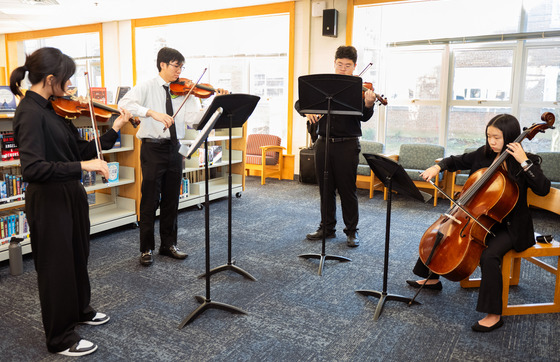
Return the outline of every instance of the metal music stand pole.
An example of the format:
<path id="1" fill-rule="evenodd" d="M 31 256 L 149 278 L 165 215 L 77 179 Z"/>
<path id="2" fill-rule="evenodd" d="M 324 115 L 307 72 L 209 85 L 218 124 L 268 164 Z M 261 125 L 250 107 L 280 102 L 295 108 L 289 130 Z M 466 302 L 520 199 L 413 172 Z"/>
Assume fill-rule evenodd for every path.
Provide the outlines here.
<path id="1" fill-rule="evenodd" d="M 195 298 L 201 305 L 186 317 L 183 319 L 178 328 L 181 329 L 187 324 L 191 322 L 207 309 L 220 309 L 234 313 L 247 314 L 246 312 L 239 308 L 224 303 L 216 302 L 211 300 L 210 279 L 210 220 L 209 209 L 210 205 L 209 198 L 209 173 L 208 150 L 208 136 L 210 132 L 218 124 L 219 120 L 224 119 L 235 120 L 232 109 L 238 110 L 239 117 L 244 118 L 241 125 L 245 122 L 256 106 L 257 103 L 260 98 L 256 96 L 240 94 L 226 95 L 216 96 L 203 117 L 198 128 L 201 131 L 198 137 L 194 140 L 192 145 L 187 150 L 182 146 L 179 153 L 188 158 L 197 150 L 203 141 L 205 145 L 205 238 L 205 265 L 206 297 L 195 296 Z M 231 178 L 229 185 L 231 197 Z M 231 130 L 230 132 L 230 150 L 231 148 Z M 230 152 L 230 169 L 231 167 L 231 150 Z"/>
<path id="2" fill-rule="evenodd" d="M 358 77 L 335 74 L 318 74 L 314 75 L 303 76 L 298 79 L 299 83 L 300 103 L 300 112 L 304 114 L 326 114 L 327 118 L 326 131 L 322 197 L 321 208 L 322 230 L 322 248 L 320 254 L 312 253 L 298 255 L 300 257 L 310 259 L 319 259 L 319 264 L 318 275 L 322 275 L 325 260 L 337 260 L 341 262 L 351 261 L 351 259 L 342 256 L 326 254 L 326 225 L 329 167 L 329 144 L 330 134 L 331 114 L 346 115 L 362 115 L 362 98 L 361 94 L 362 86 L 362 79 Z"/>
<path id="3" fill-rule="evenodd" d="M 223 265 L 216 267 L 212 269 L 208 272 L 203 274 L 198 277 L 205 277 L 207 273 L 211 275 L 215 274 L 219 272 L 229 270 L 237 273 L 252 281 L 256 281 L 256 278 L 246 271 L 239 267 L 235 265 L 235 261 L 232 261 L 232 171 L 231 173 L 232 165 L 232 137 L 233 119 L 233 115 L 228 115 L 229 121 L 229 161 L 228 184 L 228 256 L 227 263 Z"/>
<path id="4" fill-rule="evenodd" d="M 386 219 L 385 246 L 384 260 L 383 281 L 382 291 L 368 290 L 357 290 L 356 292 L 363 295 L 380 298 L 374 314 L 374 320 L 378 320 L 386 301 L 393 300 L 413 304 L 421 304 L 415 301 L 411 298 L 393 294 L 388 294 L 387 287 L 389 256 L 390 224 L 391 218 L 392 192 L 394 187 L 399 193 L 424 202 L 428 201 L 431 197 L 426 193 L 421 193 L 401 166 L 393 160 L 383 156 L 375 154 L 363 154 L 374 173 L 384 184 L 388 191 Z"/>

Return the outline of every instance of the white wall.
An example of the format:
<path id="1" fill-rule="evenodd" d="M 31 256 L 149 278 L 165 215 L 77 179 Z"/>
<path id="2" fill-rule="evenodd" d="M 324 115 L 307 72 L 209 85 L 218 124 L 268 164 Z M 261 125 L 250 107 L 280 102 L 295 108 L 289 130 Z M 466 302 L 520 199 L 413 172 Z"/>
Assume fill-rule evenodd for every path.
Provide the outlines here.
<path id="1" fill-rule="evenodd" d="M 104 23 L 102 27 L 103 48 L 104 52 L 103 56 L 104 60 L 104 74 L 105 86 L 112 95 L 108 97 L 110 102 L 114 102 L 115 93 L 118 86 L 133 86 L 132 59 L 132 45 L 131 20 L 118 22 Z"/>
<path id="2" fill-rule="evenodd" d="M 322 36 L 322 17 L 311 17 L 311 8 L 312 0 L 301 0 L 296 2 L 295 17 L 294 86 L 294 102 L 299 98 L 297 89 L 298 77 L 303 75 L 321 73 L 334 73 L 334 54 L 337 47 L 341 45 L 345 45 L 346 39 L 346 30 L 347 0 L 332 0 L 326 1 L 328 9 L 334 8 L 338 10 L 338 34 L 337 38 Z M 293 124 L 293 142 L 292 153 L 295 154 L 295 173 L 299 174 L 299 149 L 306 146 L 307 131 L 305 118 L 294 111 Z"/>

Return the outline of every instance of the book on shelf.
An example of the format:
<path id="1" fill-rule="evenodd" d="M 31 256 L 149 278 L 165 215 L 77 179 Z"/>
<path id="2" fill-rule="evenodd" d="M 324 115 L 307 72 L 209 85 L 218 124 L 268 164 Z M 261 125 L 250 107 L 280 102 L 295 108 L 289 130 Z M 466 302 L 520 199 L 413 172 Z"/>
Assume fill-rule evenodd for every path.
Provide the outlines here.
<path id="1" fill-rule="evenodd" d="M 109 171 L 109 177 L 107 181 L 110 183 L 119 181 L 119 162 L 110 162 L 107 164 Z"/>
<path id="2" fill-rule="evenodd" d="M 207 159 L 209 163 L 209 166 L 222 161 L 222 146 L 218 145 L 208 146 L 208 154 L 206 158 L 204 156 L 205 152 L 203 147 L 198 149 L 199 163 L 200 166 L 204 166 Z"/>
<path id="3" fill-rule="evenodd" d="M 123 97 L 131 88 L 130 86 L 119 86 L 117 89 L 115 100 L 115 104 L 119 104 L 118 103 Z"/>
<path id="4" fill-rule="evenodd" d="M 0 86 L 0 113 L 11 113 L 15 111 L 17 105 L 16 103 L 16 99 L 14 95 L 11 91 L 9 86 Z"/>
<path id="5" fill-rule="evenodd" d="M 107 104 L 107 89 L 104 87 L 91 87 L 90 90 L 92 99 L 100 103 Z"/>
<path id="6" fill-rule="evenodd" d="M 14 132 L 2 132 L 0 135 L 0 143 L 1 161 L 10 161 L 14 160 L 19 159 L 19 150 L 18 146 L 15 141 Z"/>
<path id="7" fill-rule="evenodd" d="M 24 211 L 20 209 L 11 210 L 0 212 L 0 239 L 2 240 L 1 245 L 8 244 L 12 236 L 19 236 L 25 238 L 29 232 L 27 220 L 26 215 Z"/>

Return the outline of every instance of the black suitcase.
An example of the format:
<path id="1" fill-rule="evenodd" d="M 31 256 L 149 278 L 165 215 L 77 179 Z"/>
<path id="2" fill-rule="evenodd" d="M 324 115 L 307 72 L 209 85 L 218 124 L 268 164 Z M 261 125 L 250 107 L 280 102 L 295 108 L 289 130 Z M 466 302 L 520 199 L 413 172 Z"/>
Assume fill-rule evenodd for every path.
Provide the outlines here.
<path id="1" fill-rule="evenodd" d="M 317 182 L 315 172 L 315 149 L 311 148 L 301 148 L 300 151 L 299 174 L 299 181 L 303 183 L 316 184 Z"/>

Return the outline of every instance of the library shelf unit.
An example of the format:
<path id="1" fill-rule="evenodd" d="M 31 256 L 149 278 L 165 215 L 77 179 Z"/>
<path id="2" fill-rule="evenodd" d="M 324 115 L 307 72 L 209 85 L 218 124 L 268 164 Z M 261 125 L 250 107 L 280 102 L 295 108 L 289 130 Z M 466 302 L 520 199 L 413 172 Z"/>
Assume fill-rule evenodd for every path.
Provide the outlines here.
<path id="1" fill-rule="evenodd" d="M 115 182 L 103 183 L 101 177 L 97 174 L 95 185 L 85 186 L 90 202 L 90 233 L 92 234 L 128 224 L 134 225 L 137 221 L 136 210 L 136 199 L 122 195 L 120 191 L 135 185 L 135 176 L 134 163 L 130 162 L 131 157 L 136 153 L 134 138 L 135 130 L 131 125 L 127 124 L 121 131 L 121 146 L 113 149 L 103 151 L 104 158 L 109 162 L 119 162 L 119 180 Z M 0 212 L 21 208 L 25 207 L 25 201 L 22 199 L 0 204 Z M 0 115 L 0 132 L 12 131 L 12 115 L 8 116 Z M 8 249 L 10 237 L 0 240 L 0 261 L 8 259 Z M 31 247 L 28 235 L 16 235 L 25 239 L 21 243 L 23 254 L 31 253 Z M 81 117 L 72 122 L 78 127 L 91 126 L 91 121 L 86 117 Z M 7 167 L 19 166 L 19 160 L 0 162 L 0 171 Z M 102 129 L 109 127 L 100 123 L 98 127 Z"/>
<path id="2" fill-rule="evenodd" d="M 210 176 L 209 185 L 209 198 L 212 200 L 228 196 L 229 141 L 229 129 L 219 129 L 214 131 L 215 133 L 208 138 L 209 146 L 219 145 L 222 146 L 222 160 L 209 165 Z M 189 195 L 180 199 L 179 208 L 183 208 L 196 205 L 200 208 L 205 199 L 205 193 L 204 166 L 199 164 L 198 152 L 190 159 L 185 159 L 185 167 L 183 170 L 184 177 L 195 180 L 189 183 Z M 246 128 L 244 127 L 232 129 L 232 153 L 231 157 L 232 171 L 232 194 L 240 197 L 241 193 L 244 189 L 244 171 L 245 136 Z M 196 136 L 196 131 L 194 132 L 188 132 L 187 139 L 180 142 L 189 145 Z M 199 148 L 204 149 L 204 142 Z"/>

